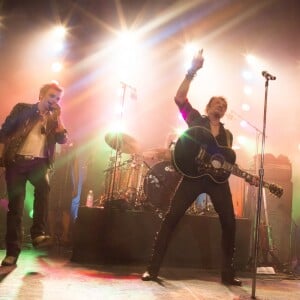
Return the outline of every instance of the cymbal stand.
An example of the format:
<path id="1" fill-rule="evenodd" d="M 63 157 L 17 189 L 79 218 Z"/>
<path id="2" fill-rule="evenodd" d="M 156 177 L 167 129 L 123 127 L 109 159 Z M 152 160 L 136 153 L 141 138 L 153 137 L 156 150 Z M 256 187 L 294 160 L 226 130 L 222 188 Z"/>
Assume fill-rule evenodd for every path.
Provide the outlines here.
<path id="1" fill-rule="evenodd" d="M 274 252 L 273 239 L 272 241 L 271 228 L 269 222 L 268 211 L 267 206 L 265 189 L 263 187 L 263 198 L 264 218 L 265 222 L 259 225 L 265 227 L 265 236 L 266 242 L 265 249 L 261 249 L 263 261 L 263 263 L 268 263 L 268 255 L 270 256 L 272 260 L 272 264 L 278 268 L 278 269 L 283 270 L 283 265 L 275 254 Z"/>
<path id="2" fill-rule="evenodd" d="M 113 174 L 111 188 L 111 193 L 109 193 L 108 197 L 108 201 L 115 200 L 114 197 L 114 193 L 116 176 L 118 160 L 119 157 L 119 164 L 121 163 L 122 155 L 121 149 L 122 143 L 122 136 L 121 134 L 117 134 L 116 143 L 115 149 L 116 149 L 114 166 L 113 170 Z M 124 111 L 125 103 L 125 97 L 127 88 L 128 88 L 132 89 L 130 90 L 136 92 L 136 89 L 129 85 L 123 82 L 120 82 L 123 90 L 122 95 L 121 109 L 120 118 L 120 123 L 119 121 L 120 127 L 121 127 L 123 120 Z"/>
<path id="3" fill-rule="evenodd" d="M 265 88 L 264 103 L 263 126 L 262 140 L 261 149 L 260 163 L 259 174 L 259 180 L 258 197 L 257 202 L 256 221 L 255 225 L 254 248 L 253 263 L 252 270 L 253 268 L 252 291 L 251 298 L 256 299 L 255 295 L 256 287 L 256 282 L 257 264 L 258 256 L 259 234 L 259 230 L 261 215 L 261 208 L 263 192 L 263 187 L 264 165 L 264 155 L 266 131 L 266 122 L 267 106 L 267 102 L 268 90 L 269 80 L 274 80 L 277 78 L 273 76 L 266 76 L 265 74 L 269 75 L 267 72 L 263 71 L 262 74 L 265 78 Z"/>
<path id="4" fill-rule="evenodd" d="M 108 194 L 107 199 L 108 201 L 115 200 L 114 197 L 114 192 L 116 181 L 116 176 L 117 168 L 121 167 L 120 166 L 121 158 L 122 153 L 120 152 L 122 151 L 116 150 L 114 162 L 114 165 L 112 169 L 113 171 L 112 178 L 109 184 Z M 118 146 L 119 139 L 119 135 L 117 135 L 117 144 Z M 118 149 L 117 147 L 115 148 Z"/>
<path id="5" fill-rule="evenodd" d="M 143 160 L 145 159 L 142 159 L 142 164 L 141 162 L 139 173 L 138 171 L 137 188 L 136 194 L 135 205 L 136 207 L 141 206 L 142 200 L 143 202 L 143 197 L 145 196 L 143 190 L 143 180 L 145 179 L 144 176 L 147 176 L 143 174 L 144 168 L 145 165 L 146 169 L 146 170 L 150 170 L 151 168 L 148 164 L 148 163 Z"/>

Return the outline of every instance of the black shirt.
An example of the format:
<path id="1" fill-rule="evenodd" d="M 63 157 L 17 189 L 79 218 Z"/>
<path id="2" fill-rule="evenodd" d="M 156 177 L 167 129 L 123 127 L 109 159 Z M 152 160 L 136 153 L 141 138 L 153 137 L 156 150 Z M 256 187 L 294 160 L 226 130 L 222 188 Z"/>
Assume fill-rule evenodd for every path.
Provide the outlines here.
<path id="1" fill-rule="evenodd" d="M 181 104 L 177 103 L 175 98 L 175 101 L 182 115 L 182 116 L 188 125 L 189 127 L 198 126 L 202 126 L 211 131 L 210 124 L 210 122 L 207 116 L 202 116 L 199 112 L 198 110 L 194 109 L 187 99 L 184 104 Z M 233 137 L 232 133 L 228 130 L 224 128 L 224 124 L 220 122 L 220 129 L 219 133 L 215 138 L 219 145 L 223 146 L 232 147 Z"/>

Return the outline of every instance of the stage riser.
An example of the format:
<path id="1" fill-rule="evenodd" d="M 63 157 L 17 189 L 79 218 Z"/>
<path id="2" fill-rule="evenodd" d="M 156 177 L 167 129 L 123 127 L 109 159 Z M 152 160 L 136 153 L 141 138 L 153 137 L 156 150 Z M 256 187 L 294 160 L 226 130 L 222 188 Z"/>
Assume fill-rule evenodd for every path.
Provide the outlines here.
<path id="1" fill-rule="evenodd" d="M 150 256 L 154 237 L 160 226 L 161 220 L 157 215 L 151 212 L 143 212 L 121 211 L 117 209 L 105 210 L 97 208 L 92 208 L 80 207 L 74 230 L 74 244 L 72 257 L 72 261 L 83 263 L 111 263 L 116 264 L 141 263 L 146 264 Z M 173 266 L 184 266 L 204 268 L 219 268 L 221 259 L 220 240 L 221 235 L 219 221 L 218 217 L 206 216 L 195 216 L 185 215 L 177 227 L 172 238 L 164 260 L 164 265 Z M 249 251 L 251 223 L 248 219 L 237 219 L 236 250 L 236 264 L 238 269 L 243 269 L 246 265 L 250 256 Z"/>

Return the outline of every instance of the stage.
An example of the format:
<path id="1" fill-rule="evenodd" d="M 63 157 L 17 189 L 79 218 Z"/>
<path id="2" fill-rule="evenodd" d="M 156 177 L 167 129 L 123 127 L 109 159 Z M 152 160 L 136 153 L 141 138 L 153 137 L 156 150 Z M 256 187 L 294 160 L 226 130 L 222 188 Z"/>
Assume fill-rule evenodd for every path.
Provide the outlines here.
<path id="1" fill-rule="evenodd" d="M 251 288 L 252 282 L 251 273 L 238 271 L 237 275 L 243 282 L 242 287 L 227 286 L 221 285 L 219 271 L 195 268 L 163 267 L 160 273 L 159 282 L 144 282 L 140 278 L 146 267 L 141 265 L 116 265 L 86 264 L 70 262 L 70 252 L 62 248 L 53 248 L 48 252 L 38 251 L 25 244 L 19 259 L 17 268 L 0 267 L 0 299 L 29 299 L 33 300 L 48 299 L 55 299 L 72 300 L 81 299 L 96 300 L 100 299 L 111 300 L 139 300 L 143 299 L 148 300 L 180 299 L 215 300 L 241 300 L 251 299 Z M 299 275 L 276 274 L 272 275 L 257 275 L 256 300 L 295 300 L 300 299 L 299 281 Z M 5 251 L 0 249 L 0 258 L 4 257 Z"/>
<path id="2" fill-rule="evenodd" d="M 146 264 L 149 258 L 155 233 L 158 231 L 161 220 L 157 213 L 148 211 L 141 211 L 125 210 L 114 208 L 107 209 L 97 208 L 80 207 L 74 228 L 72 261 L 83 263 L 137 264 Z M 163 265 L 168 266 L 184 267 L 211 268 L 219 268 L 221 256 L 220 240 L 221 236 L 221 230 L 218 217 L 205 215 L 185 215 L 178 225 L 175 231 L 166 254 Z M 236 268 L 241 270 L 245 269 L 250 256 L 251 222 L 249 219 L 241 218 L 237 218 L 236 245 Z"/>

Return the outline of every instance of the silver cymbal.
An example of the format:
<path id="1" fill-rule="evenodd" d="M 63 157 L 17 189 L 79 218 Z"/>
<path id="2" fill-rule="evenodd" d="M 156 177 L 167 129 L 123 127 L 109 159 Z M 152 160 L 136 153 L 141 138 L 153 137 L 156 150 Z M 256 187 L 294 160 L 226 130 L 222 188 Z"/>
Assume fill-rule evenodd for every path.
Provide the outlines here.
<path id="1" fill-rule="evenodd" d="M 110 132 L 105 135 L 105 142 L 112 148 L 118 151 L 129 154 L 137 153 L 139 148 L 137 141 L 132 137 L 127 134 L 119 132 Z"/>

